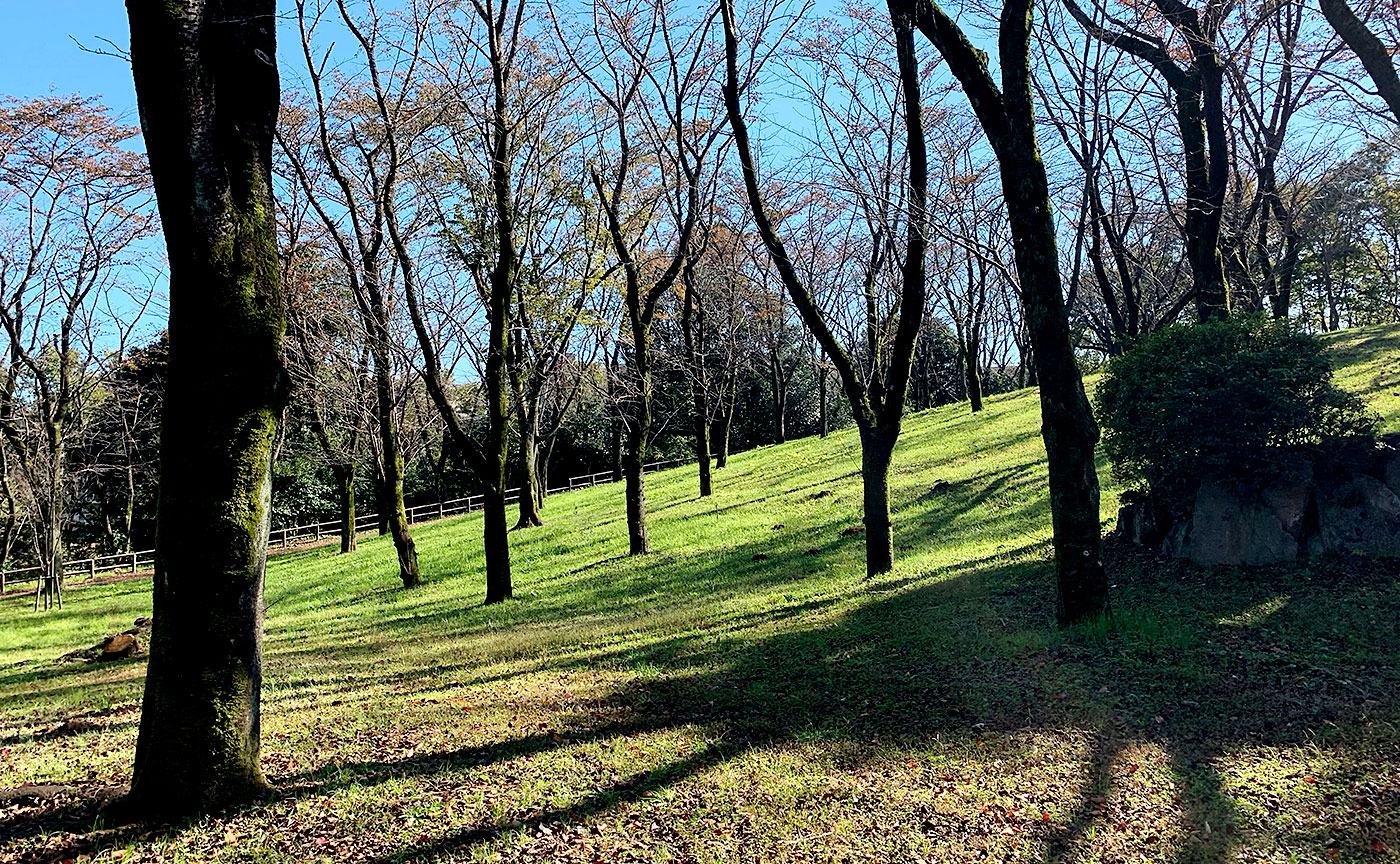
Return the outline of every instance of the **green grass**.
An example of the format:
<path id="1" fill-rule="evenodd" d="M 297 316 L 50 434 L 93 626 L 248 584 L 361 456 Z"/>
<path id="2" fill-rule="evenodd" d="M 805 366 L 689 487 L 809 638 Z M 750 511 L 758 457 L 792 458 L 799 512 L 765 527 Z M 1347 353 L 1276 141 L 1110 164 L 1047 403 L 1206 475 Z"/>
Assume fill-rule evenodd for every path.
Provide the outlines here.
<path id="1" fill-rule="evenodd" d="M 1111 560 L 1116 622 L 1064 632 L 1054 627 L 1045 472 L 1034 391 L 995 396 L 978 417 L 955 405 L 910 417 L 894 463 L 897 570 L 873 582 L 863 579 L 863 538 L 840 533 L 859 522 L 858 442 L 853 430 L 741 454 L 716 475 L 716 495 L 697 499 L 693 468 L 660 472 L 647 481 L 654 555 L 627 559 L 621 487 L 606 485 L 549 499 L 545 526 L 511 535 L 517 600 L 484 609 L 479 518 L 452 519 L 414 527 L 427 585 L 398 589 L 392 545 L 375 538 L 347 557 L 327 547 L 274 558 L 269 567 L 262 763 L 278 794 L 267 803 L 160 832 L 93 831 L 94 797 L 129 777 L 145 661 L 108 665 L 52 662 L 149 612 L 149 582 L 140 580 L 70 590 L 65 610 L 38 616 L 13 596 L 0 609 L 0 789 L 27 783 L 63 785 L 42 801 L 0 796 L 0 860 L 343 861 L 474 860 L 623 861 L 1395 861 L 1400 844 L 1400 599 L 1395 562 L 1332 561 L 1258 571 L 1206 570 L 1120 553 Z M 1342 382 L 1366 396 L 1390 430 L 1400 429 L 1400 328 L 1375 328 L 1334 337 Z M 93 727 L 66 737 L 45 734 L 75 716 Z M 1117 494 L 1104 470 L 1104 518 L 1113 516 Z"/>

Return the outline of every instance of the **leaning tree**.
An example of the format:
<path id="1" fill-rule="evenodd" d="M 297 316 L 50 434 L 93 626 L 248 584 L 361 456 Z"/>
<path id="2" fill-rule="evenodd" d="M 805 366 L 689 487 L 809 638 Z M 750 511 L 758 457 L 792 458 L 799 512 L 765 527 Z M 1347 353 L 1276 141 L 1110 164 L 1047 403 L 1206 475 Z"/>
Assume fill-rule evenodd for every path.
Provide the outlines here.
<path id="1" fill-rule="evenodd" d="M 912 39 L 912 18 L 891 8 L 897 58 L 889 92 L 898 94 L 889 105 L 902 120 L 907 177 L 890 176 L 886 191 L 890 200 L 900 199 L 904 225 L 903 256 L 898 265 L 898 300 L 894 308 L 883 315 L 873 292 L 886 242 L 894 245 L 881 218 L 870 216 L 872 262 L 866 275 L 865 356 L 846 348 L 787 249 L 760 179 L 743 107 L 743 93 L 758 71 L 760 51 L 756 43 L 748 47 L 749 68 L 741 75 L 739 27 L 732 0 L 721 0 L 726 65 L 723 95 L 757 231 L 782 282 L 802 318 L 837 371 L 851 406 L 861 439 L 867 576 L 874 576 L 893 568 L 893 544 L 889 502 L 889 470 L 901 427 L 913 357 L 924 314 L 926 298 L 925 272 L 927 163 L 920 73 Z M 884 318 L 894 321 L 894 339 L 884 344 Z M 892 132 L 889 148 L 897 149 Z"/>

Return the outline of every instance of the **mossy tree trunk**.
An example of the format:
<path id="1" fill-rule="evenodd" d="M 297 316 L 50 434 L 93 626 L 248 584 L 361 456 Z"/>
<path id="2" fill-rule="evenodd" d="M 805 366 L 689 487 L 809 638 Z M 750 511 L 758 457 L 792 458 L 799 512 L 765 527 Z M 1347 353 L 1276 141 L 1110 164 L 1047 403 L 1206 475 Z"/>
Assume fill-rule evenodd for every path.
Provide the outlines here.
<path id="1" fill-rule="evenodd" d="M 516 529 L 544 525 L 540 512 L 539 444 L 535 432 L 535 423 L 522 418 L 520 437 L 519 465 L 520 469 L 520 487 L 518 505 L 519 513 L 516 525 Z"/>
<path id="2" fill-rule="evenodd" d="M 341 553 L 345 554 L 356 551 L 357 547 L 356 531 L 355 479 L 354 465 L 350 462 L 337 466 L 336 471 L 340 488 L 340 517 Z"/>
<path id="3" fill-rule="evenodd" d="M 283 330 L 271 180 L 271 149 L 279 102 L 273 0 L 128 0 L 132 68 L 170 263 L 169 365 L 163 416 L 154 589 L 154 621 L 131 791 L 116 813 L 132 818 L 167 819 L 243 803 L 266 789 L 259 763 L 259 697 L 262 674 L 263 583 L 269 522 L 272 448 L 284 397 Z"/>
<path id="4" fill-rule="evenodd" d="M 912 7 L 919 28 L 939 50 L 965 92 L 996 155 L 999 164 L 1021 293 L 1040 394 L 1043 438 L 1047 452 L 1057 578 L 1057 612 L 1063 625 L 1108 612 L 1107 578 L 1102 564 L 1098 483 L 1093 453 L 1098 434 L 1075 357 L 1062 290 L 1054 221 L 1047 176 L 1036 140 L 1030 69 L 1030 33 L 1034 0 L 1005 0 L 1000 21 L 999 44 L 1002 84 L 1000 91 L 991 78 L 984 55 L 972 45 L 956 22 L 933 0 L 895 0 Z"/>
<path id="5" fill-rule="evenodd" d="M 375 411 L 378 424 L 382 471 L 380 521 L 392 537 L 399 565 L 399 574 L 403 587 L 408 588 L 421 584 L 416 548 L 408 523 L 404 499 L 404 462 L 397 429 L 387 329 L 371 333 L 376 401 Z M 377 321 L 383 321 L 381 309 L 377 309 L 373 318 Z M 372 290 L 371 297 L 379 296 L 378 290 Z"/>

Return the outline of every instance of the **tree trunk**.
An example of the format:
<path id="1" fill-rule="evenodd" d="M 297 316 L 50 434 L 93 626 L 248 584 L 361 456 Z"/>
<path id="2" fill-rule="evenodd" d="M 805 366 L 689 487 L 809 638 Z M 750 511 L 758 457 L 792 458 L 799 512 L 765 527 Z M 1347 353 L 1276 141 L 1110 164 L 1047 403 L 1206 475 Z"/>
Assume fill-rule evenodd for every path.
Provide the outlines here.
<path id="1" fill-rule="evenodd" d="M 622 424 L 615 411 L 611 421 L 611 455 L 612 477 L 614 482 L 623 480 L 624 466 Z"/>
<path id="2" fill-rule="evenodd" d="M 1042 432 L 1049 468 L 1049 486 L 1057 575 L 1057 614 L 1062 625 L 1103 614 L 1108 610 L 1107 581 L 1102 561 L 1099 490 L 1094 449 L 1099 437 L 1074 354 L 1060 286 L 1053 219 L 1044 168 L 1033 143 L 1019 150 L 1023 158 L 1002 159 L 1003 181 L 1015 245 L 1026 317 L 1030 325 L 1043 421 Z"/>
<path id="3" fill-rule="evenodd" d="M 861 447 L 864 521 L 866 537 L 866 570 L 867 578 L 890 571 L 893 567 L 893 543 L 889 501 L 889 472 L 897 431 L 891 435 L 889 430 L 864 426 L 860 429 Z"/>
<path id="4" fill-rule="evenodd" d="M 1185 159 L 1186 197 L 1185 232 L 1187 258 L 1192 269 L 1197 317 L 1202 321 L 1225 317 L 1229 314 L 1229 300 L 1220 245 L 1220 234 L 1225 178 L 1217 175 L 1214 135 L 1208 135 L 1207 128 L 1208 94 L 1203 93 L 1203 82 L 1197 77 L 1190 86 L 1173 88 L 1177 103 L 1177 115 Z M 1218 91 L 1220 72 L 1215 68 L 1215 85 Z M 1212 146 L 1207 150 L 1208 136 Z M 1215 99 L 1221 98 L 1217 91 Z"/>
<path id="5" fill-rule="evenodd" d="M 383 473 L 380 513 L 381 525 L 386 523 L 396 549 L 403 587 L 408 588 L 421 584 L 416 548 L 410 532 L 404 502 L 403 481 L 404 465 L 394 421 L 394 407 L 387 335 L 381 328 L 375 328 L 381 331 L 377 334 L 371 334 L 376 392 L 376 412 L 378 421 Z"/>
<path id="6" fill-rule="evenodd" d="M 646 517 L 644 464 L 645 452 L 645 433 L 639 429 L 629 430 L 627 450 L 623 458 L 623 464 L 626 486 L 625 490 L 629 545 L 629 555 L 642 555 L 650 551 Z"/>
<path id="7" fill-rule="evenodd" d="M 1057 613 L 1062 625 L 1108 613 L 1107 579 L 1102 562 L 1098 486 L 1093 450 L 1099 435 L 1076 362 L 1062 289 L 1053 213 L 1047 176 L 1036 139 L 1030 64 L 1030 38 L 1034 0 L 1005 0 L 1000 22 L 999 47 L 1003 84 L 999 93 L 982 56 L 948 14 L 932 0 L 916 0 L 919 29 L 935 44 L 962 86 L 998 159 L 1024 312 L 1040 393 L 1043 439 L 1046 447 L 1057 578 Z"/>
<path id="8" fill-rule="evenodd" d="M 538 468 L 538 445 L 536 435 L 529 421 L 521 421 L 520 466 L 519 517 L 515 526 L 517 529 L 544 525 L 539 510 L 540 502 Z"/>
<path id="9" fill-rule="evenodd" d="M 695 435 L 694 445 L 699 474 L 699 495 L 706 498 L 712 494 L 711 458 L 709 436 L 709 423 L 703 413 L 705 398 L 703 392 L 697 392 L 696 397 L 696 407 L 697 415 L 694 423 Z"/>
<path id="10" fill-rule="evenodd" d="M 969 325 L 968 331 L 967 344 L 964 352 L 965 356 L 966 385 L 970 408 L 973 413 L 980 412 L 983 408 L 983 400 L 982 381 L 978 359 L 980 348 L 979 339 L 972 333 L 972 329 Z"/>
<path id="11" fill-rule="evenodd" d="M 341 554 L 357 551 L 357 541 L 355 528 L 356 522 L 354 475 L 354 468 L 352 464 L 343 464 L 336 467 L 340 488 L 340 514 Z"/>
<path id="12" fill-rule="evenodd" d="M 40 507 L 40 524 L 35 526 L 35 532 L 39 539 L 37 547 L 41 569 L 39 583 L 36 587 L 35 606 L 36 611 L 62 607 L 61 595 L 64 560 L 62 534 L 62 524 L 64 517 L 64 474 L 63 469 L 64 453 L 61 443 L 61 429 L 52 440 L 58 444 L 57 451 L 47 454 L 50 460 L 48 486 L 44 493 L 47 499 Z"/>
<path id="13" fill-rule="evenodd" d="M 483 497 L 484 544 L 486 564 L 486 592 L 485 605 L 491 605 L 509 599 L 513 596 L 506 511 L 505 496 L 497 489 L 488 488 Z"/>
<path id="14" fill-rule="evenodd" d="M 389 514 L 392 508 L 389 503 L 389 496 L 385 490 L 384 478 L 382 470 L 377 468 L 374 480 L 374 486 L 376 510 L 376 529 L 379 536 L 387 536 L 389 532 Z"/>
<path id="15" fill-rule="evenodd" d="M 726 468 L 729 453 L 730 431 L 733 411 L 732 406 L 723 410 L 713 423 L 710 440 L 711 449 L 714 456 L 716 469 Z"/>
<path id="16" fill-rule="evenodd" d="M 263 589 L 270 507 L 272 446 L 285 397 L 282 352 L 283 318 L 271 182 L 271 148 L 279 101 L 272 0 L 228 0 L 210 9 L 200 0 L 130 0 L 131 57 L 145 141 L 170 259 L 169 361 L 163 419 L 153 607 L 154 623 L 131 790 L 114 816 L 163 820 L 243 803 L 267 789 L 259 764 Z"/>
<path id="17" fill-rule="evenodd" d="M 1386 45 L 1357 17 L 1344 0 L 1320 0 L 1320 7 L 1325 17 L 1350 49 L 1358 56 L 1376 88 L 1395 116 L 1396 122 L 1400 124 L 1400 75 L 1394 65 Z"/>

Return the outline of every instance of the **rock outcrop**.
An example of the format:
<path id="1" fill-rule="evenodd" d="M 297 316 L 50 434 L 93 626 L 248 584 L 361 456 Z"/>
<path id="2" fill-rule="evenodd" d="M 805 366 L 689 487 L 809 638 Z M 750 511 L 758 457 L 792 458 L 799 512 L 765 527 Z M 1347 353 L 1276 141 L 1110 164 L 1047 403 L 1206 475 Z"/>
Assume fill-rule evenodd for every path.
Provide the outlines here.
<path id="1" fill-rule="evenodd" d="M 1131 543 L 1203 565 L 1256 565 L 1284 563 L 1322 554 L 1360 554 L 1400 557 L 1400 441 L 1391 439 L 1376 448 L 1344 449 L 1317 457 L 1309 467 L 1284 478 L 1255 483 L 1207 479 L 1200 482 L 1187 512 L 1172 513 L 1149 495 L 1126 496 L 1120 510 L 1116 534 Z"/>

